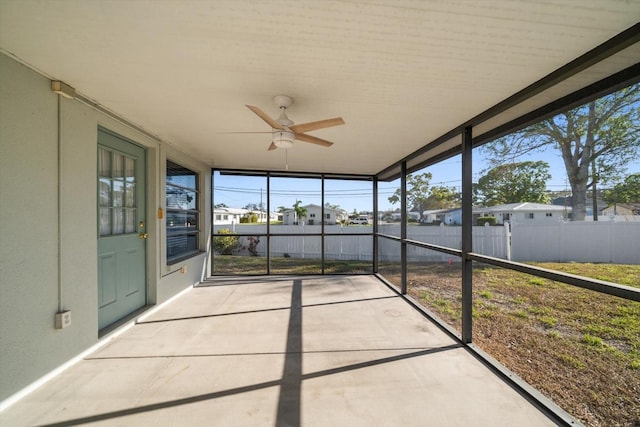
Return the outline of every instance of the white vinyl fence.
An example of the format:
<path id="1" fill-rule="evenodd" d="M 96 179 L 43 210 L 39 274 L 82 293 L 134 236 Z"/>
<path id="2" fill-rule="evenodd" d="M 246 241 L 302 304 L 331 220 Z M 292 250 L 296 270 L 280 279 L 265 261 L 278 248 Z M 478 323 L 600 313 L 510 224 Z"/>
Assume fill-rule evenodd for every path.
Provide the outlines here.
<path id="1" fill-rule="evenodd" d="M 473 252 L 499 258 L 527 262 L 584 262 L 630 264 L 640 264 L 640 222 L 588 221 L 584 222 L 561 222 L 545 224 L 512 224 L 509 232 L 509 226 L 473 226 Z M 283 257 L 321 259 L 321 237 L 307 235 L 321 232 L 321 226 L 292 226 L 276 225 L 271 227 L 271 255 Z M 359 260 L 368 261 L 372 259 L 373 236 L 365 235 L 372 232 L 372 227 L 331 225 L 324 228 L 326 234 L 365 234 L 361 236 L 325 236 L 325 260 Z M 408 226 L 407 231 L 409 239 L 457 249 L 461 248 L 461 226 Z M 407 253 L 409 262 L 447 262 L 450 258 L 457 262 L 457 258 L 446 254 L 409 245 Z M 400 261 L 400 243 L 389 239 L 379 238 L 380 261 Z M 243 234 L 266 234 L 266 225 L 246 225 L 235 226 L 235 232 Z M 380 233 L 395 236 L 400 236 L 399 224 L 383 224 L 379 226 Z M 266 237 L 255 247 L 259 255 L 266 256 Z M 276 233 L 297 233 L 297 237 L 278 237 Z M 245 238 L 241 238 L 241 243 L 245 248 L 250 244 Z M 228 224 L 215 227 L 215 234 L 218 229 L 229 228 Z M 248 255 L 246 248 L 242 254 Z"/>
<path id="2" fill-rule="evenodd" d="M 474 252 L 489 256 L 506 259 L 510 258 L 509 237 L 509 230 L 507 226 L 474 226 L 472 237 Z M 438 226 L 408 226 L 407 231 L 407 239 L 461 250 L 461 236 L 462 226 L 447 226 L 442 224 Z M 456 262 L 460 261 L 456 257 L 443 253 L 415 246 L 409 245 L 407 251 L 408 262 L 446 262 L 451 259 Z M 380 261 L 400 261 L 400 243 L 387 239 L 379 239 Z M 379 226 L 380 233 L 397 236 L 401 235 L 399 225 L 394 224 Z"/>
<path id="3" fill-rule="evenodd" d="M 547 224 L 526 225 L 517 223 L 512 225 L 512 260 L 517 261 L 610 263 L 623 264 L 640 264 L 640 223 L 634 222 L 599 221 L 597 222 L 562 222 Z"/>
<path id="4" fill-rule="evenodd" d="M 317 236 L 305 236 L 305 234 L 321 233 L 321 226 L 291 226 L 278 225 L 269 227 L 272 234 L 271 243 L 271 256 L 289 256 L 293 258 L 306 258 L 317 259 L 321 258 L 321 238 Z M 373 237 L 369 235 L 355 236 L 325 236 L 325 260 L 372 260 Z M 493 227 L 473 227 L 473 243 L 474 251 L 485 255 L 509 259 L 509 243 L 508 228 L 503 226 Z M 410 226 L 407 231 L 409 239 L 457 249 L 461 249 L 461 226 L 447 226 L 443 224 L 439 226 Z M 408 261 L 447 262 L 452 256 L 410 245 L 408 249 Z M 379 243 L 380 261 L 400 261 L 400 244 L 390 239 L 380 238 Z M 372 227 L 355 226 L 345 227 L 337 225 L 325 226 L 325 234 L 340 234 L 349 233 L 366 234 L 372 232 Z M 266 225 L 247 225 L 235 226 L 235 232 L 241 234 L 266 234 Z M 396 224 L 386 224 L 379 227 L 380 233 L 396 236 L 400 236 L 400 226 Z M 266 256 L 266 237 L 255 247 L 259 256 Z M 243 236 L 240 242 L 245 249 L 250 244 Z M 278 238 L 277 234 L 296 233 L 296 237 L 283 236 Z M 218 230 L 230 226 L 215 226 L 214 234 Z M 241 254 L 248 254 L 246 249 Z"/>

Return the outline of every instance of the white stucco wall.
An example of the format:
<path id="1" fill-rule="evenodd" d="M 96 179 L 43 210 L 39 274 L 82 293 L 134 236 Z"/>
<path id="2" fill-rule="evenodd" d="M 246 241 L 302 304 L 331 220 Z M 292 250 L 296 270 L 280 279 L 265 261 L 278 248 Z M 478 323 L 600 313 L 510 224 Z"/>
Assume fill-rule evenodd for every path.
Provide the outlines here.
<path id="1" fill-rule="evenodd" d="M 0 53 L 0 374 L 0 402 L 86 349 L 98 341 L 97 304 L 97 250 L 96 187 L 97 130 L 100 125 L 148 148 L 148 302 L 152 304 L 163 301 L 207 275 L 207 253 L 171 266 L 164 265 L 164 219 L 157 219 L 156 212 L 164 204 L 164 161 L 168 157 L 200 173 L 202 217 L 201 249 L 206 249 L 210 224 L 210 176 L 210 168 L 173 148 L 157 141 L 76 100 L 60 99 L 60 151 L 58 147 L 58 96 L 50 91 L 50 80 Z M 72 310 L 72 325 L 59 331 L 54 328 L 54 317 L 60 301 L 63 309 Z M 182 266 L 187 266 L 187 273 L 179 273 Z"/>

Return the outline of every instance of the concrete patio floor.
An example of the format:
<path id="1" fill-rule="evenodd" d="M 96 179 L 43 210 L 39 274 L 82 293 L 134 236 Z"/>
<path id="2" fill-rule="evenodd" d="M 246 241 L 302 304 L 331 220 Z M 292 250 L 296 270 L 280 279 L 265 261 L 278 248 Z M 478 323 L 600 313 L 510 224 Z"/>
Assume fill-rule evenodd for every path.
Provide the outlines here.
<path id="1" fill-rule="evenodd" d="M 172 426 L 538 426 L 556 424 L 495 375 L 467 351 L 373 276 L 314 276 L 229 279 L 217 278 L 190 290 L 149 316 L 0 414 L 1 426 L 68 425 Z"/>

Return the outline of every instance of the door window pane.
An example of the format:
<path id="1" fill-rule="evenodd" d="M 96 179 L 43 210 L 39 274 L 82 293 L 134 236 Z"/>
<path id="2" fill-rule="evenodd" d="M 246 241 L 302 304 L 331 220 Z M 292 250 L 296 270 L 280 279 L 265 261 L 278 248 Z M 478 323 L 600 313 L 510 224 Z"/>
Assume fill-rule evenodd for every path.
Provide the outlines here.
<path id="1" fill-rule="evenodd" d="M 113 199 L 112 197 L 114 207 L 119 207 L 124 206 L 124 184 L 120 181 L 113 180 L 112 184 L 113 194 Z"/>
<path id="2" fill-rule="evenodd" d="M 136 205 L 136 186 L 135 182 L 131 182 L 133 183 L 126 183 L 125 186 L 125 196 L 126 194 L 125 201 L 125 206 L 128 207 L 135 207 Z"/>
<path id="3" fill-rule="evenodd" d="M 116 178 L 120 178 L 124 177 L 124 156 L 119 154 L 114 153 L 113 157 L 113 161 L 112 176 Z"/>
<path id="4" fill-rule="evenodd" d="M 136 232 L 136 209 L 134 208 L 132 209 L 126 209 L 125 214 L 125 232 L 128 233 L 132 233 Z"/>
<path id="5" fill-rule="evenodd" d="M 105 236 L 111 234 L 111 213 L 110 208 L 100 208 L 100 213 L 99 211 L 100 216 L 99 220 L 100 236 Z"/>
<path id="6" fill-rule="evenodd" d="M 99 205 L 102 207 L 107 207 L 111 206 L 111 180 L 107 178 L 99 178 Z"/>
<path id="7" fill-rule="evenodd" d="M 98 155 L 98 175 L 102 177 L 111 177 L 111 152 L 100 147 Z"/>
<path id="8" fill-rule="evenodd" d="M 113 225 L 112 234 L 123 234 L 124 232 L 124 210 L 120 208 L 115 208 L 111 211 L 113 211 Z"/>
<path id="9" fill-rule="evenodd" d="M 100 208 L 99 213 L 99 236 L 105 236 L 137 232 L 137 194 L 135 174 L 136 164 L 136 159 L 125 155 L 114 152 L 101 146 L 98 152 L 98 203 Z"/>
<path id="10" fill-rule="evenodd" d="M 135 159 L 129 158 L 130 157 L 125 157 L 124 162 L 124 175 L 127 181 L 132 182 L 130 181 L 135 181 Z"/>

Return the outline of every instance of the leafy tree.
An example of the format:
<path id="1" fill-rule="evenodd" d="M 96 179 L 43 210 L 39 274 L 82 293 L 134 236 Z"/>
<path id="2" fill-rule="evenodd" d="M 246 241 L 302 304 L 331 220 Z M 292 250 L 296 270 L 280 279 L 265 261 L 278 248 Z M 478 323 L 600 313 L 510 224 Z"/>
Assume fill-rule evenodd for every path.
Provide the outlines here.
<path id="1" fill-rule="evenodd" d="M 347 211 L 341 208 L 340 205 L 336 204 L 332 204 L 328 202 L 325 202 L 325 208 L 327 208 L 332 209 L 336 211 L 336 220 L 340 222 L 346 222 L 348 217 L 348 215 Z"/>
<path id="2" fill-rule="evenodd" d="M 251 211 L 259 211 L 260 209 L 258 205 L 254 203 L 249 203 L 242 209 L 245 209 Z"/>
<path id="3" fill-rule="evenodd" d="M 277 208 L 277 212 L 279 213 L 283 213 L 288 209 L 284 206 L 280 206 Z"/>
<path id="4" fill-rule="evenodd" d="M 420 216 L 421 223 L 423 219 L 423 212 L 427 209 L 427 205 L 429 194 L 429 187 L 432 177 L 432 173 L 423 173 L 416 175 L 411 175 L 407 176 L 407 205 L 410 210 L 418 211 Z M 401 190 L 399 187 L 388 199 L 390 203 L 395 204 L 401 201 Z"/>
<path id="5" fill-rule="evenodd" d="M 618 203 L 640 202 L 640 173 L 628 175 L 623 182 L 617 184 L 611 189 L 605 191 L 603 197 L 606 202 L 614 205 Z"/>
<path id="6" fill-rule="evenodd" d="M 258 221 L 258 215 L 254 212 L 253 211 L 245 214 L 240 218 L 240 222 L 243 223 L 257 223 Z"/>
<path id="7" fill-rule="evenodd" d="M 424 219 L 424 210 L 437 209 L 457 206 L 459 197 L 454 188 L 449 188 L 441 186 L 430 187 L 430 182 L 432 178 L 432 173 L 423 173 L 416 175 L 409 175 L 407 178 L 407 204 L 411 210 L 419 212 L 421 223 Z M 390 203 L 395 204 L 400 202 L 401 194 L 401 189 L 398 188 L 388 199 Z"/>
<path id="8" fill-rule="evenodd" d="M 301 206 L 301 201 L 296 201 L 293 206 L 293 208 L 295 212 L 296 217 L 296 221 L 299 225 L 300 223 L 300 219 L 305 218 L 307 215 L 307 209 Z"/>
<path id="9" fill-rule="evenodd" d="M 627 163 L 640 157 L 638 146 L 638 133 L 640 129 L 640 84 L 636 84 L 535 124 L 521 131 L 490 143 L 485 146 L 498 164 L 507 159 L 512 161 L 520 156 L 554 147 L 561 153 L 572 192 L 573 220 L 585 220 L 587 191 L 599 182 L 605 183 L 613 181 L 623 174 Z"/>
<path id="10" fill-rule="evenodd" d="M 455 188 L 451 187 L 451 188 L 443 186 L 435 186 L 430 189 L 427 204 L 427 209 L 443 209 L 452 208 L 460 206 L 460 195 Z"/>
<path id="11" fill-rule="evenodd" d="M 217 236 L 215 236 L 213 240 L 213 244 L 215 251 L 222 255 L 231 255 L 236 252 L 240 251 L 242 247 L 240 243 L 239 237 L 234 234 L 231 230 L 227 229 L 220 229 Z"/>
<path id="12" fill-rule="evenodd" d="M 228 208 L 228 206 L 224 203 L 221 203 L 214 205 L 214 208 Z"/>
<path id="13" fill-rule="evenodd" d="M 546 183 L 551 177 L 548 163 L 541 161 L 526 161 L 524 162 L 513 163 L 496 166 L 485 173 L 473 188 L 474 201 L 485 206 L 493 206 L 502 204 L 523 202 L 550 203 L 550 199 L 546 191 Z"/>

